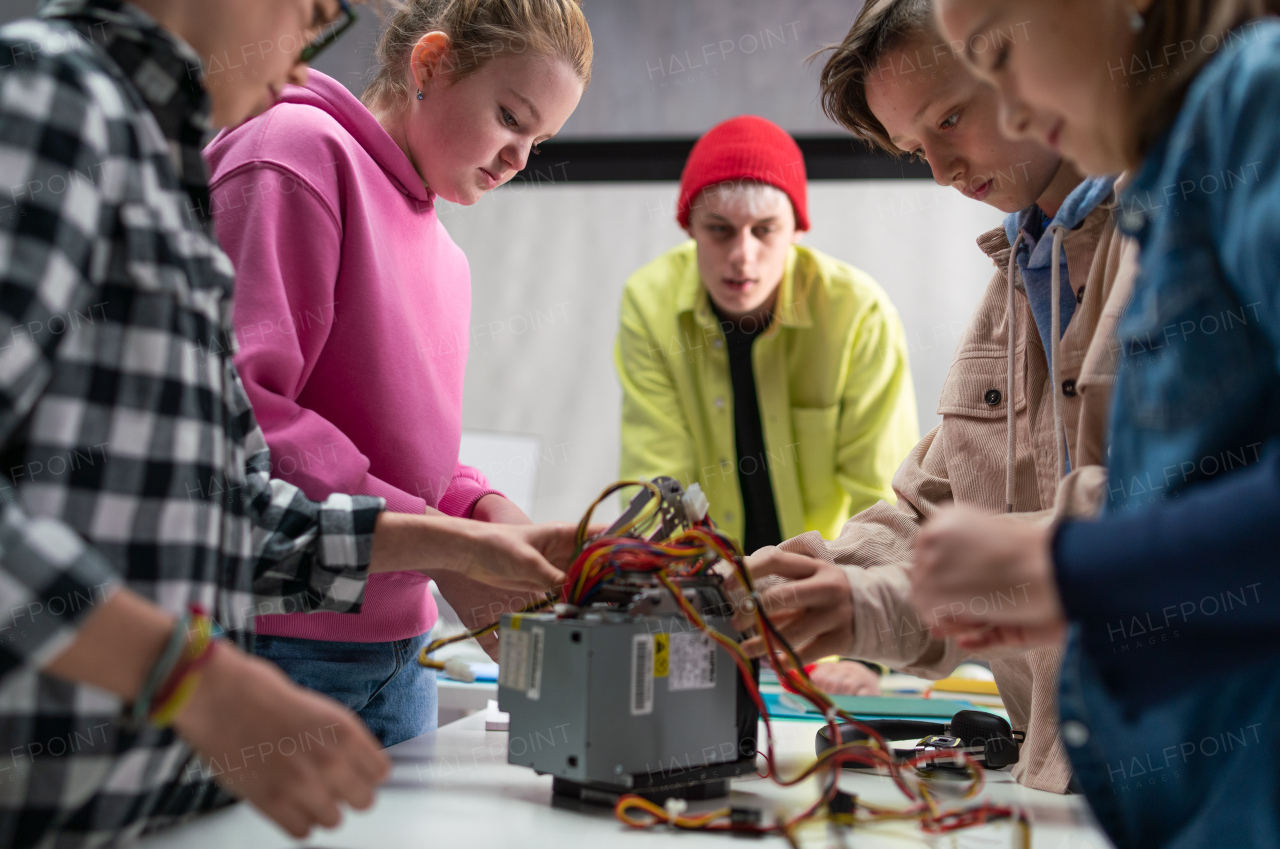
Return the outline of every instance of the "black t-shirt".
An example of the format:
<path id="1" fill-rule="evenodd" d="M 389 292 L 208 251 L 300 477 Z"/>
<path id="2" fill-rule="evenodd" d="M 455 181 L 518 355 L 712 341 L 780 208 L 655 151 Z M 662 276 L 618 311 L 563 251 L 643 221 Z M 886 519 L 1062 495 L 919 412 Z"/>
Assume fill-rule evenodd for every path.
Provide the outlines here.
<path id="1" fill-rule="evenodd" d="M 738 475 L 744 511 L 744 551 L 749 554 L 764 546 L 780 544 L 782 538 L 769 473 L 769 468 L 752 362 L 753 341 L 766 330 L 772 317 L 756 322 L 746 321 L 745 328 L 716 311 L 725 334 L 733 396 L 733 409 Z"/>

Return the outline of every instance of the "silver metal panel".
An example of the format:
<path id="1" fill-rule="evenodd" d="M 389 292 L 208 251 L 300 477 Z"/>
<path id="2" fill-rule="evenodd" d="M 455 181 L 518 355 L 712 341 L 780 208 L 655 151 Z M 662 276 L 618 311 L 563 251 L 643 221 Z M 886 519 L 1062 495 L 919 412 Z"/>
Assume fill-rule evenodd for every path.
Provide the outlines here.
<path id="1" fill-rule="evenodd" d="M 739 760 L 736 713 L 738 670 L 724 650 L 710 644 L 710 665 L 702 664 L 705 638 L 679 617 L 626 617 L 557 620 L 552 614 L 519 617 L 519 628 L 512 629 L 512 616 L 504 616 L 500 643 L 505 653 L 520 652 L 541 628 L 541 672 L 522 675 L 521 664 L 533 662 L 519 657 L 504 657 L 504 678 L 499 687 L 500 708 L 510 714 L 509 762 L 575 781 L 630 786 L 630 776 L 658 775 L 699 766 Z M 636 657 L 636 638 L 658 648 L 658 662 L 649 654 Z M 712 619 L 708 624 L 727 631 L 728 621 Z M 648 659 L 647 667 L 637 676 L 637 662 Z M 674 640 L 681 654 L 672 661 L 671 648 Z"/>

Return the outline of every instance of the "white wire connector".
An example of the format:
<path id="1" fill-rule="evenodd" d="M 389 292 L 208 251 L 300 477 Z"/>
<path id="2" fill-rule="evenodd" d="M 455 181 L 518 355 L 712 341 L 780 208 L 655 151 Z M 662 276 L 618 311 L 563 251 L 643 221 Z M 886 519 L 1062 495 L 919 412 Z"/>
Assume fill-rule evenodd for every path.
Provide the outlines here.
<path id="1" fill-rule="evenodd" d="M 706 515 L 709 509 L 709 501 L 698 483 L 694 481 L 682 495 L 681 500 L 688 520 L 692 523 L 701 521 Z"/>
<path id="2" fill-rule="evenodd" d="M 688 801 L 682 798 L 670 797 L 665 800 L 663 805 L 668 819 L 668 823 L 674 825 L 675 821 L 688 810 Z"/>
<path id="3" fill-rule="evenodd" d="M 473 683 L 476 679 L 476 675 L 469 663 L 459 658 L 451 658 L 445 661 L 443 672 L 449 677 L 455 680 L 466 683 Z"/>

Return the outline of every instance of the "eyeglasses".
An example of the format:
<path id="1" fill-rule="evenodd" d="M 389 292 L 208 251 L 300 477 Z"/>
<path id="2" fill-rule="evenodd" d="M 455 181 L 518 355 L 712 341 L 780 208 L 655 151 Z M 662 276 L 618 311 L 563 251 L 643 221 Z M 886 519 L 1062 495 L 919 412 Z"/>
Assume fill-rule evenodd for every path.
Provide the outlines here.
<path id="1" fill-rule="evenodd" d="M 332 44 L 348 29 L 356 22 L 357 16 L 347 0 L 339 0 L 340 10 L 336 19 L 325 26 L 324 30 L 303 49 L 299 57 L 299 63 L 309 63 L 320 53 Z"/>

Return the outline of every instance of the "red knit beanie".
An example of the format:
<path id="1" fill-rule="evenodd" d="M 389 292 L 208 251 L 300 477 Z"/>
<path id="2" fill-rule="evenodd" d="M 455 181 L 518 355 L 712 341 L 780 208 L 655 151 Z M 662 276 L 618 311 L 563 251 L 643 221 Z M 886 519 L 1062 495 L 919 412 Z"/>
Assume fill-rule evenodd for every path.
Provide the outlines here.
<path id="1" fill-rule="evenodd" d="M 793 138 L 777 124 L 757 116 L 743 115 L 724 121 L 710 130 L 695 143 L 682 173 L 677 218 L 681 228 L 688 228 L 692 202 L 703 189 L 726 181 L 747 180 L 773 185 L 788 195 L 793 205 L 798 231 L 809 230 L 807 210 L 807 181 L 803 155 Z"/>

